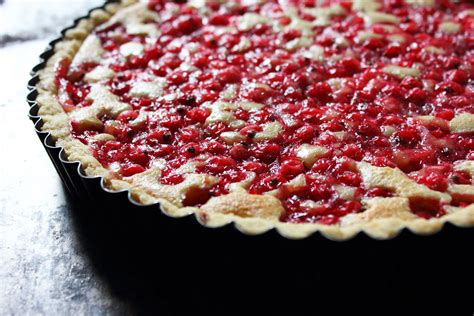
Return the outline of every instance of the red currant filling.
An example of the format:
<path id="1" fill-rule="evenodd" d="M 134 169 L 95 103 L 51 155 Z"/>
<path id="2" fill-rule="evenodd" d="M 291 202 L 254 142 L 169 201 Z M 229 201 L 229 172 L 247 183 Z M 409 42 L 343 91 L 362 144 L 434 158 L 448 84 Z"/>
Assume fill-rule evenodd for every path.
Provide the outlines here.
<path id="1" fill-rule="evenodd" d="M 471 184 L 470 174 L 452 168 L 455 161 L 474 158 L 474 139 L 472 133 L 451 133 L 448 122 L 461 113 L 474 113 L 474 18 L 471 12 L 474 8 L 470 1 L 436 1 L 436 7 L 408 5 L 401 1 L 381 1 L 379 11 L 392 14 L 400 23 L 370 22 L 360 11 L 352 10 L 350 2 L 341 0 L 323 1 L 325 7 L 337 5 L 345 13 L 328 15 L 329 24 L 313 13 L 315 1 L 291 1 L 290 5 L 296 9 L 292 14 L 275 0 L 243 6 L 212 1 L 204 11 L 181 2 L 150 1 L 149 8 L 160 16 L 160 23 L 152 23 L 162 35 L 154 40 L 142 34 L 131 34 L 119 23 L 95 32 L 105 50 L 104 65 L 116 73 L 104 83 L 116 97 L 132 109 L 117 116 L 102 115 L 103 127 L 84 130 L 72 121 L 71 127 L 74 136 L 89 146 L 97 159 L 126 177 L 145 171 L 157 161 L 164 161 L 166 166 L 159 181 L 166 186 L 183 182 L 186 175 L 175 171 L 189 162 L 198 162 L 195 172 L 216 176 L 220 180 L 207 192 L 190 192 L 185 198 L 184 205 L 203 205 L 210 197 L 229 193 L 229 184 L 244 181 L 249 173 L 255 174 L 247 188 L 251 194 L 276 194 L 286 209 L 281 221 L 335 224 L 345 215 L 363 211 L 361 200 L 365 198 L 396 196 L 389 188 L 366 188 L 355 165 L 356 161 L 365 161 L 375 166 L 399 168 L 415 181 L 435 191 L 445 192 L 451 184 Z M 59 100 L 67 112 L 92 105 L 88 97 L 92 84 L 85 81 L 84 76 L 98 65 L 85 63 L 71 69 L 67 61 L 58 63 L 56 79 L 60 92 Z M 439 217 L 446 213 L 439 201 L 412 198 L 409 203 L 413 213 L 424 218 Z M 132 93 L 134 85 L 144 77 L 163 79 L 166 84 L 160 97 L 145 97 Z M 296 153 L 302 143 L 325 148 L 325 153 L 309 164 Z M 144 52 L 124 58 L 120 53 L 121 46 L 128 42 L 142 43 Z M 216 119 L 213 104 L 220 101 L 243 105 L 223 110 L 229 119 Z M 461 206 L 474 202 L 473 196 L 453 196 L 453 205 Z M 265 128 L 278 123 L 281 131 L 270 137 L 265 137 Z M 138 124 L 137 120 L 141 112 L 154 113 Z M 102 133 L 113 135 L 113 140 L 102 140 L 96 136 Z M 454 33 L 445 23 L 449 19 L 458 30 Z M 309 32 L 300 26 L 310 24 Z M 304 179 L 298 186 L 291 183 Z M 408 68 L 408 74 L 399 74 Z"/>

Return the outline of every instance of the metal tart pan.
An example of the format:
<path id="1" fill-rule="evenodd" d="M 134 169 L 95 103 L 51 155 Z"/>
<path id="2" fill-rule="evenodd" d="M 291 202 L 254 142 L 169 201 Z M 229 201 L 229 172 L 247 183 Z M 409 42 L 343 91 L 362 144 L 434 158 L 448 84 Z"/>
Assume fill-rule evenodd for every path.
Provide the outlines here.
<path id="1" fill-rule="evenodd" d="M 266 314 L 270 311 L 292 315 L 306 315 L 330 308 L 331 312 L 355 310 L 405 312 L 415 307 L 428 311 L 442 306 L 452 311 L 466 310 L 472 313 L 473 307 L 470 287 L 474 281 L 472 270 L 474 263 L 470 249 L 474 243 L 474 229 L 458 227 L 448 223 L 435 235 L 420 236 L 407 229 L 402 229 L 396 237 L 388 240 L 376 240 L 363 232 L 344 242 L 336 242 L 317 232 L 303 239 L 291 240 L 282 236 L 274 229 L 257 236 L 245 235 L 231 224 L 217 228 L 203 227 L 193 215 L 181 218 L 172 218 L 162 212 L 159 205 L 142 206 L 132 200 L 127 192 L 111 192 L 104 185 L 102 177 L 90 177 L 84 174 L 79 163 L 68 160 L 62 148 L 56 146 L 49 133 L 42 131 L 42 120 L 38 113 L 36 85 L 39 81 L 38 73 L 53 54 L 55 44 L 61 40 L 68 29 L 72 28 L 87 15 L 76 20 L 72 26 L 62 31 L 61 36 L 51 42 L 40 56 L 40 62 L 32 69 L 28 87 L 29 117 L 33 122 L 36 133 L 59 175 L 68 194 L 69 205 L 82 219 L 78 226 L 93 236 L 91 242 L 101 255 L 95 264 L 112 287 L 119 282 L 118 288 L 126 288 L 135 295 L 147 295 L 157 288 L 168 295 L 172 313 L 183 309 L 194 314 L 207 299 L 219 314 L 247 314 L 251 311 Z M 137 279 L 148 287 L 144 290 Z"/>

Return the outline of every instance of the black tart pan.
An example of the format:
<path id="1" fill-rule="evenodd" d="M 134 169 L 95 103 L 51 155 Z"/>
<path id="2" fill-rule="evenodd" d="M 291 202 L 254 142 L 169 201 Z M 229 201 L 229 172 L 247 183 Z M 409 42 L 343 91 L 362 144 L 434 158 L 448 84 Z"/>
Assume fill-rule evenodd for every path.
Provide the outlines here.
<path id="1" fill-rule="evenodd" d="M 470 316 L 474 310 L 473 288 L 474 278 L 473 260 L 474 228 L 460 228 L 448 223 L 437 234 L 421 237 L 404 228 L 393 240 L 375 240 L 362 232 L 351 239 L 341 242 L 331 241 L 317 232 L 301 240 L 288 240 L 273 230 L 257 236 L 248 236 L 240 232 L 231 224 L 218 228 L 207 228 L 198 223 L 193 215 L 181 218 L 172 218 L 161 212 L 158 205 L 142 206 L 130 199 L 128 192 L 111 192 L 105 188 L 101 177 L 89 177 L 84 174 L 79 163 L 68 160 L 62 148 L 56 146 L 49 133 L 41 131 L 43 122 L 38 113 L 36 85 L 39 81 L 39 72 L 53 54 L 55 44 L 86 15 L 74 21 L 73 25 L 63 30 L 60 37 L 52 41 L 40 56 L 40 62 L 32 69 L 28 87 L 29 117 L 33 123 L 37 134 L 69 194 L 69 205 L 79 213 L 81 230 L 92 231 L 92 241 L 100 253 L 99 266 L 108 265 L 101 274 L 113 284 L 118 282 L 136 295 L 148 295 L 155 290 L 168 293 L 166 306 L 175 311 L 191 310 L 195 311 L 204 306 L 207 310 L 231 314 L 251 313 L 251 311 L 290 313 L 308 308 L 311 315 L 320 310 L 352 310 L 359 307 L 370 312 L 380 303 L 386 304 L 384 309 L 375 309 L 383 314 L 392 311 L 407 311 L 413 304 L 427 311 L 440 306 L 468 309 Z M 150 286 L 145 294 L 137 283 L 144 282 Z"/>

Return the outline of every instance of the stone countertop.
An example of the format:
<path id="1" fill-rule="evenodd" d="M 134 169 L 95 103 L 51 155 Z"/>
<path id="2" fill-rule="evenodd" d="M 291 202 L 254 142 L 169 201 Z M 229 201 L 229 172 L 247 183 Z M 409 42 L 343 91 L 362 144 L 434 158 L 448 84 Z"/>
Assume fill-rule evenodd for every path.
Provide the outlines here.
<path id="1" fill-rule="evenodd" d="M 31 315 L 86 315 L 101 314 L 104 310 L 114 314 L 129 312 L 125 303 L 110 296 L 105 286 L 92 272 L 92 265 L 85 252 L 85 247 L 68 203 L 68 199 L 54 168 L 34 132 L 33 127 L 27 116 L 26 92 L 25 85 L 29 77 L 29 71 L 38 61 L 38 56 L 59 30 L 70 23 L 74 17 L 86 13 L 89 7 L 96 5 L 101 1 L 71 1 L 1 0 L 0 5 L 0 128 L 2 136 L 0 142 L 3 153 L 0 157 L 0 315 Z"/>
<path id="2" fill-rule="evenodd" d="M 443 302 L 470 307 L 469 314 L 474 311 L 471 290 L 460 290 L 460 284 L 465 283 L 471 286 L 474 280 L 472 272 L 473 260 L 466 249 L 472 248 L 473 230 L 446 229 L 436 236 L 413 238 L 408 232 L 392 241 L 376 242 L 363 237 L 351 243 L 333 243 L 320 238 L 315 241 L 273 243 L 271 236 L 254 239 L 238 235 L 234 241 L 212 235 L 213 240 L 201 241 L 185 232 L 177 232 L 182 238 L 164 238 L 142 233 L 140 218 L 135 222 L 126 220 L 113 210 L 101 217 L 94 216 L 102 211 L 72 201 L 66 193 L 56 172 L 38 139 L 27 116 L 26 89 L 30 69 L 38 62 L 37 57 L 57 32 L 92 6 L 100 4 L 101 0 L 0 0 L 0 183 L 0 315 L 126 315 L 130 314 L 189 315 L 216 313 L 227 315 L 241 315 L 255 309 L 265 314 L 278 313 L 294 314 L 295 309 L 310 307 L 313 311 L 328 308 L 339 310 L 363 308 L 371 310 L 376 302 L 382 302 L 392 310 L 406 311 L 410 305 L 440 297 Z"/>

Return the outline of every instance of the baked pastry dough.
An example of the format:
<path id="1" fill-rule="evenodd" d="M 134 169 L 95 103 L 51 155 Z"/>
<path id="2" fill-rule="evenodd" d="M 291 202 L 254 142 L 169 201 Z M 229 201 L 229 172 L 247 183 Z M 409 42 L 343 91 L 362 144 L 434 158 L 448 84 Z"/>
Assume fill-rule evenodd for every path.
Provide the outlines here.
<path id="1" fill-rule="evenodd" d="M 474 58 L 474 5 L 468 1 L 322 1 L 230 1 L 208 0 L 181 2 L 123 0 L 94 11 L 66 33 L 41 71 L 37 99 L 43 127 L 64 150 L 69 160 L 80 162 L 86 175 L 103 177 L 108 190 L 128 190 L 136 203 L 149 204 L 160 203 L 164 212 L 177 217 L 194 213 L 203 224 L 217 227 L 234 221 L 243 232 L 254 234 L 275 228 L 288 238 L 301 238 L 318 231 L 332 239 L 347 239 L 362 230 L 377 238 L 389 238 L 405 227 L 419 233 L 431 233 L 440 229 L 445 221 L 464 226 L 474 225 L 474 187 L 472 181 L 474 150 Z"/>

